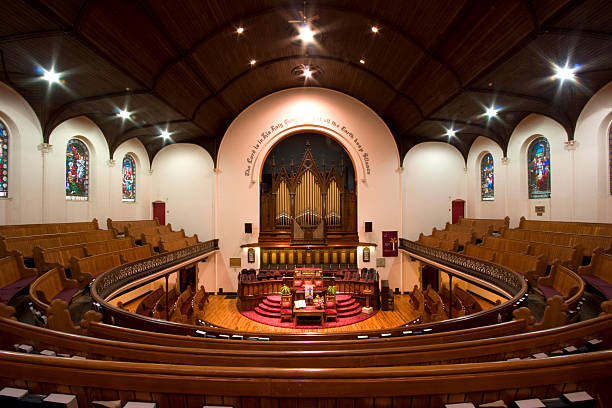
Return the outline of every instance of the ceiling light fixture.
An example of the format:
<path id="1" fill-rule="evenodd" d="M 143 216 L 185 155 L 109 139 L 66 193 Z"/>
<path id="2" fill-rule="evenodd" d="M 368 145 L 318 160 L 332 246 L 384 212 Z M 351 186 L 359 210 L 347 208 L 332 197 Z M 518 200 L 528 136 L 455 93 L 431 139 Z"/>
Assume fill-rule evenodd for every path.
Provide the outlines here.
<path id="1" fill-rule="evenodd" d="M 255 59 L 251 59 L 249 62 L 250 65 L 253 66 L 255 65 L 257 61 Z"/>
<path id="2" fill-rule="evenodd" d="M 446 133 L 444 135 L 449 137 L 449 138 L 457 136 L 456 135 L 457 131 L 455 130 L 451 127 L 452 128 L 446 129 Z"/>
<path id="3" fill-rule="evenodd" d="M 244 28 L 241 26 L 236 29 L 236 33 L 241 34 L 244 32 Z"/>
<path id="4" fill-rule="evenodd" d="M 313 74 L 313 73 L 308 66 L 306 66 L 303 71 L 303 74 L 305 78 L 311 78 Z"/>
<path id="5" fill-rule="evenodd" d="M 41 68 L 41 70 L 43 74 L 43 79 L 47 81 L 50 84 L 56 83 L 60 83 L 60 77 L 59 73 L 54 72 L 54 71 L 53 67 L 52 69 L 48 71 L 43 68 Z"/>
<path id="6" fill-rule="evenodd" d="M 364 59 L 360 59 L 359 61 L 361 64 L 365 64 L 365 60 Z"/>
<path id="7" fill-rule="evenodd" d="M 131 119 L 131 117 L 132 113 L 126 110 L 118 109 L 117 114 L 117 116 L 121 117 L 123 119 Z"/>
<path id="8" fill-rule="evenodd" d="M 486 119 L 490 119 L 494 117 L 497 117 L 497 113 L 501 110 L 493 106 L 492 106 L 490 107 L 485 108 L 485 113 L 484 115 L 488 118 Z"/>
<path id="9" fill-rule="evenodd" d="M 554 80 L 560 80 L 562 84 L 565 80 L 575 80 L 575 73 L 578 69 L 578 65 L 576 65 L 572 68 L 568 67 L 568 63 L 563 67 L 559 67 L 561 66 L 554 65 L 555 75 L 551 78 Z"/>
<path id="10" fill-rule="evenodd" d="M 315 33 L 314 32 L 309 25 L 305 24 L 306 25 L 302 25 L 299 29 L 299 38 L 305 43 L 309 43 L 314 41 L 314 37 Z"/>
<path id="11" fill-rule="evenodd" d="M 372 25 L 371 30 L 373 33 L 377 33 L 379 32 L 379 28 L 377 26 L 373 26 Z"/>
<path id="12" fill-rule="evenodd" d="M 159 135 L 161 137 L 165 140 L 171 139 L 170 138 L 171 133 L 167 131 L 167 128 L 166 130 L 162 130 Z"/>

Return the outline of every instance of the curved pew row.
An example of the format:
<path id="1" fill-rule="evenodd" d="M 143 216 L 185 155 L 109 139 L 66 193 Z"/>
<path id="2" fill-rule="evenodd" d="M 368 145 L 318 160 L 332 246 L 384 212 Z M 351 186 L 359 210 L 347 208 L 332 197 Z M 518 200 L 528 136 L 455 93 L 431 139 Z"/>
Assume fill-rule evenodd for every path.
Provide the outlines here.
<path id="1" fill-rule="evenodd" d="M 24 259 L 20 252 L 16 251 L 8 252 L 8 256 L 0 258 L 0 303 L 8 304 L 11 299 L 18 293 L 36 279 L 38 273 L 36 269 L 32 268 L 26 268 L 24 265 Z"/>
<path id="2" fill-rule="evenodd" d="M 99 230 L 98 220 L 94 218 L 92 221 L 84 222 L 58 223 L 32 224 L 26 224 L 4 225 L 0 226 L 0 237 L 13 237 L 62 233 Z"/>
<path id="3" fill-rule="evenodd" d="M 29 293 L 29 297 L 35 307 L 45 314 L 52 301 L 59 299 L 64 301 L 69 304 L 71 300 L 81 293 L 78 282 L 73 279 L 68 279 L 65 274 L 64 268 L 57 266 L 43 274 L 30 284 Z"/>
<path id="4" fill-rule="evenodd" d="M 78 355 L 91 359 L 101 358 L 122 361 L 132 361 L 234 367 L 270 367 L 278 366 L 300 368 L 365 367 L 434 364 L 449 364 L 472 362 L 502 361 L 512 358 L 527 358 L 536 353 L 548 353 L 569 346 L 582 347 L 587 340 L 597 339 L 600 349 L 609 349 L 612 342 L 612 315 L 606 314 L 595 319 L 551 329 L 500 337 L 440 344 L 425 344 L 409 346 L 395 344 L 378 347 L 357 349 L 312 350 L 255 349 L 251 350 L 231 349 L 211 349 L 187 347 L 173 347 L 122 341 L 100 339 L 36 327 L 9 319 L 0 318 L 1 347 L 9 351 L 15 344 L 27 343 L 37 350 L 48 349 L 57 353 Z M 66 314 L 66 310 L 55 306 L 58 316 L 50 315 L 50 319 Z"/>
<path id="5" fill-rule="evenodd" d="M 609 367 L 612 363 L 612 351 L 607 351 L 539 360 L 446 365 L 346 368 L 297 369 L 274 367 L 225 367 L 140 363 L 88 360 L 75 360 L 2 351 L 0 355 L 0 381 L 7 386 L 26 385 L 45 389 L 49 392 L 61 392 L 67 390 L 76 395 L 81 406 L 90 406 L 92 396 L 99 395 L 118 397 L 127 395 L 158 402 L 162 406 L 180 407 L 219 403 L 243 406 L 241 401 L 248 401 L 256 406 L 273 404 L 279 406 L 295 405 L 304 398 L 320 403 L 363 406 L 366 397 L 370 406 L 389 405 L 393 400 L 405 407 L 436 408 L 447 402 L 487 402 L 501 398 L 509 402 L 522 397 L 545 397 L 581 389 L 595 397 L 605 406 L 612 404 L 612 393 L 608 385 L 612 377 Z"/>
<path id="6" fill-rule="evenodd" d="M 532 230 L 537 231 L 561 232 L 565 233 L 587 235 L 612 236 L 612 224 L 608 223 L 569 222 L 565 221 L 552 221 L 530 220 L 525 219 L 525 217 L 521 217 L 518 229 Z"/>

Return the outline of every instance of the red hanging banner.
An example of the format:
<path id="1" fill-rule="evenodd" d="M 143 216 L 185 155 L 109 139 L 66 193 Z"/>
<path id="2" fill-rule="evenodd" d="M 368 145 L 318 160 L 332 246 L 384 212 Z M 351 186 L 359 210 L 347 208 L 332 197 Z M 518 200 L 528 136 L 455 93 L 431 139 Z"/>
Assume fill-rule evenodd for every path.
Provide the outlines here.
<path id="1" fill-rule="evenodd" d="M 398 231 L 382 231 L 383 255 L 383 257 L 398 257 L 398 248 L 399 244 L 398 237 Z"/>

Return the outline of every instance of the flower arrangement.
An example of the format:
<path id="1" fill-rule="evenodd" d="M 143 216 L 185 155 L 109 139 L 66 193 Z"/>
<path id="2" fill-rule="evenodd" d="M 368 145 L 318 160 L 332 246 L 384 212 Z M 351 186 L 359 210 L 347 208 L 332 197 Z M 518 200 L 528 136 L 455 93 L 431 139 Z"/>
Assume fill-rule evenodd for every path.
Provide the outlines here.
<path id="1" fill-rule="evenodd" d="M 287 285 L 283 285 L 280 290 L 281 295 L 287 295 L 291 294 L 291 290 Z"/>
<path id="2" fill-rule="evenodd" d="M 336 287 L 335 285 L 331 285 L 327 287 L 327 293 L 330 295 L 335 295 L 336 293 Z"/>
<path id="3" fill-rule="evenodd" d="M 313 302 L 315 306 L 317 309 L 321 309 L 322 308 L 324 303 L 324 299 L 320 296 L 318 295 L 314 298 Z"/>

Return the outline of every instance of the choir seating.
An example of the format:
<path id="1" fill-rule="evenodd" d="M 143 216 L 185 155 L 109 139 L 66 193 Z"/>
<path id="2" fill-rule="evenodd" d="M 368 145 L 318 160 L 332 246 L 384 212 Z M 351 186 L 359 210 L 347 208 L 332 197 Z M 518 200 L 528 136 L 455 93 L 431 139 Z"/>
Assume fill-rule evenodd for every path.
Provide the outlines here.
<path id="1" fill-rule="evenodd" d="M 92 221 L 86 222 L 56 223 L 34 224 L 0 225 L 0 237 L 14 237 L 38 235 L 75 232 L 95 230 L 99 230 L 98 222 L 95 218 Z"/>
<path id="2" fill-rule="evenodd" d="M 288 295 L 281 295 L 281 299 L 280 320 L 282 321 L 285 319 L 292 320 L 293 318 L 293 308 L 292 295 L 290 294 Z"/>
<path id="3" fill-rule="evenodd" d="M 331 295 L 327 294 L 325 296 L 325 320 L 330 322 L 330 318 L 337 322 L 337 315 L 338 315 L 336 307 L 336 299 L 335 295 Z"/>
<path id="4" fill-rule="evenodd" d="M 64 301 L 69 305 L 73 299 L 80 294 L 81 290 L 77 281 L 73 279 L 68 279 L 65 274 L 64 268 L 59 265 L 49 270 L 32 282 L 29 289 L 29 297 L 35 307 L 45 314 L 52 301 L 59 299 Z"/>
<path id="5" fill-rule="evenodd" d="M 0 302 L 7 304 L 16 294 L 35 280 L 38 275 L 38 271 L 33 268 L 26 268 L 24 265 L 24 261 L 22 255 L 16 251 L 14 252 L 9 252 L 10 255 L 0 258 Z"/>
<path id="6" fill-rule="evenodd" d="M 582 266 L 578 268 L 578 273 L 588 284 L 596 289 L 604 295 L 606 299 L 612 299 L 612 256 L 606 253 L 600 248 L 595 250 L 591 259 L 591 263 L 587 266 Z"/>
<path id="7" fill-rule="evenodd" d="M 575 308 L 583 295 L 585 285 L 581 277 L 558 261 L 553 264 L 549 275 L 545 277 L 540 277 L 537 282 L 537 288 L 547 299 L 553 296 L 562 296 L 570 311 Z"/>

